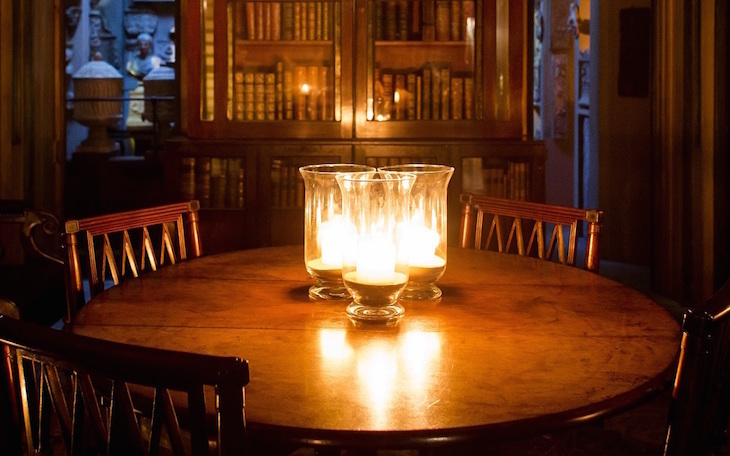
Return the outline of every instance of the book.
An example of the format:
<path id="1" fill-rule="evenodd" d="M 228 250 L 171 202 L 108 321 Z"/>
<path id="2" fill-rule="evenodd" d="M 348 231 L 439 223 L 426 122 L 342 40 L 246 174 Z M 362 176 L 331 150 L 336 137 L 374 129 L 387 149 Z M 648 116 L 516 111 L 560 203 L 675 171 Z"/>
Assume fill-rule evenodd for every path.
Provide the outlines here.
<path id="1" fill-rule="evenodd" d="M 394 78 L 392 73 L 382 73 L 381 76 L 383 91 L 383 102 L 381 106 L 381 110 L 379 120 L 390 120 L 392 115 L 392 111 L 394 95 Z"/>
<path id="2" fill-rule="evenodd" d="M 283 120 L 285 115 L 284 106 L 284 65 L 282 61 L 277 61 L 275 67 L 275 101 L 276 107 L 275 111 L 277 120 Z"/>
<path id="3" fill-rule="evenodd" d="M 416 120 L 422 120 L 423 103 L 422 96 L 423 90 L 422 75 L 416 75 L 416 82 L 415 97 L 416 101 L 415 106 L 415 112 Z"/>
<path id="4" fill-rule="evenodd" d="M 265 23 L 264 2 L 258 1 L 255 4 L 255 32 L 256 40 L 263 40 L 265 36 Z"/>
<path id="5" fill-rule="evenodd" d="M 224 207 L 234 208 L 243 207 L 243 202 L 242 197 L 243 183 L 241 171 L 241 158 L 228 158 L 226 161 L 226 165 L 225 198 Z M 241 187 L 241 201 L 239 207 L 239 184 Z"/>
<path id="6" fill-rule="evenodd" d="M 384 8 L 384 0 L 376 0 L 374 7 L 374 23 L 373 32 L 375 41 L 382 41 L 384 38 L 384 16 L 383 12 Z"/>
<path id="7" fill-rule="evenodd" d="M 331 2 L 325 1 L 322 5 L 322 40 L 326 40 L 326 41 L 331 39 L 331 34 L 330 30 L 331 26 Z"/>
<path id="8" fill-rule="evenodd" d="M 275 40 L 281 40 L 281 3 L 277 1 L 271 3 L 270 11 L 271 17 L 270 26 L 271 28 L 270 39 Z"/>
<path id="9" fill-rule="evenodd" d="M 281 40 L 294 40 L 294 2 L 288 1 L 284 1 L 281 5 L 281 9 L 280 13 L 281 19 Z"/>
<path id="10" fill-rule="evenodd" d="M 307 68 L 307 72 L 306 81 L 309 87 L 309 93 L 307 97 L 307 119 L 312 120 L 318 120 L 318 109 L 319 93 L 320 89 L 319 84 L 319 67 L 313 65 L 308 67 Z"/>
<path id="11" fill-rule="evenodd" d="M 318 84 L 319 88 L 319 114 L 318 118 L 321 120 L 332 120 L 333 116 L 332 111 L 333 113 L 330 92 L 331 83 L 330 82 L 330 68 L 326 66 L 321 66 L 319 69 L 319 80 Z"/>
<path id="12" fill-rule="evenodd" d="M 436 0 L 435 13 L 435 35 L 436 41 L 450 41 L 451 21 L 451 11 L 449 6 L 451 0 Z"/>
<path id="13" fill-rule="evenodd" d="M 464 77 L 464 101 L 463 105 L 464 109 L 464 119 L 470 120 L 474 118 L 474 79 L 471 77 Z"/>
<path id="14" fill-rule="evenodd" d="M 240 39 L 247 39 L 246 30 L 246 16 L 245 7 L 243 2 L 239 2 L 234 5 L 234 34 L 235 38 Z"/>
<path id="15" fill-rule="evenodd" d="M 263 40 L 272 40 L 272 27 L 273 29 L 272 22 L 272 2 L 263 2 L 263 12 L 264 16 L 263 25 L 264 30 L 263 33 Z"/>
<path id="16" fill-rule="evenodd" d="M 463 117 L 463 78 L 459 77 L 452 77 L 451 80 L 451 116 L 450 116 L 452 120 L 461 120 Z"/>
<path id="17" fill-rule="evenodd" d="M 265 74 L 264 87 L 264 100 L 265 120 L 276 120 L 276 102 L 275 79 L 275 73 L 271 72 Z"/>
<path id="18" fill-rule="evenodd" d="M 244 92 L 244 119 L 249 121 L 255 118 L 254 112 L 255 108 L 254 93 L 254 73 L 250 72 L 244 72 L 244 84 L 243 88 Z"/>
<path id="19" fill-rule="evenodd" d="M 447 68 L 440 68 L 440 94 L 441 116 L 441 120 L 448 120 L 450 112 L 449 113 L 450 101 L 450 70 Z"/>
<path id="20" fill-rule="evenodd" d="M 256 72 L 254 75 L 254 120 L 266 120 L 265 91 L 265 73 L 261 72 Z"/>
<path id="21" fill-rule="evenodd" d="M 271 205 L 275 207 L 280 206 L 281 193 L 281 189 L 280 185 L 281 177 L 282 159 L 272 159 L 271 166 L 271 175 L 270 179 L 271 185 Z"/>
<path id="22" fill-rule="evenodd" d="M 409 27 L 408 24 L 409 15 L 408 0 L 398 0 L 397 5 L 397 34 L 398 40 L 402 41 L 406 41 L 408 38 Z"/>
<path id="23" fill-rule="evenodd" d="M 461 13 L 462 0 L 450 0 L 450 40 L 455 41 L 461 41 L 462 19 L 462 11 Z"/>
<path id="24" fill-rule="evenodd" d="M 415 40 L 420 40 L 421 30 L 421 1 L 417 0 L 411 1 L 410 26 L 410 39 Z"/>
<path id="25" fill-rule="evenodd" d="M 210 195 L 210 206 L 214 208 L 221 208 L 225 207 L 226 184 L 227 172 L 225 159 L 215 157 L 211 159 Z"/>
<path id="26" fill-rule="evenodd" d="M 422 23 L 421 32 L 423 41 L 435 41 L 435 27 L 436 21 L 435 4 L 435 0 L 423 0 Z"/>
<path id="27" fill-rule="evenodd" d="M 244 75 L 243 70 L 239 68 L 234 71 L 233 102 L 234 119 L 237 121 L 242 121 L 245 119 L 244 114 Z"/>
<path id="28" fill-rule="evenodd" d="M 416 120 L 416 73 L 411 72 L 406 75 L 406 118 L 409 120 Z"/>
<path id="29" fill-rule="evenodd" d="M 316 2 L 310 1 L 306 2 L 307 8 L 306 22 L 307 32 L 307 39 L 311 41 L 316 39 Z"/>
<path id="30" fill-rule="evenodd" d="M 256 26 L 255 3 L 252 1 L 248 1 L 245 3 L 246 15 L 246 25 L 247 23 L 246 35 L 249 40 L 256 40 Z"/>
<path id="31" fill-rule="evenodd" d="M 284 70 L 284 120 L 294 120 L 294 87 L 295 89 L 294 81 L 293 72 L 290 70 Z"/>
<path id="32" fill-rule="evenodd" d="M 385 40 L 394 41 L 397 39 L 398 22 L 397 19 L 397 0 L 386 0 L 384 15 Z"/>
<path id="33" fill-rule="evenodd" d="M 210 199 L 211 167 L 211 159 L 208 157 L 201 157 L 196 160 L 196 168 L 195 172 L 196 180 L 195 186 L 196 192 L 196 197 L 199 201 L 202 207 L 210 207 Z"/>
<path id="34" fill-rule="evenodd" d="M 423 84 L 422 85 L 422 120 L 430 120 L 431 118 L 431 68 L 425 67 L 422 71 Z"/>
<path id="35" fill-rule="evenodd" d="M 431 120 L 439 120 L 441 111 L 441 75 L 440 71 L 437 67 L 433 67 L 431 74 Z"/>
<path id="36" fill-rule="evenodd" d="M 322 2 L 318 0 L 315 4 L 315 35 L 314 39 L 320 41 L 318 40 L 322 40 L 322 31 L 323 27 L 322 16 Z"/>
<path id="37" fill-rule="evenodd" d="M 301 19 L 302 15 L 301 11 L 302 3 L 297 1 L 293 3 L 293 39 L 299 41 L 297 40 L 302 40 L 302 29 L 301 27 L 302 23 Z M 306 30 L 305 35 L 306 37 Z"/>

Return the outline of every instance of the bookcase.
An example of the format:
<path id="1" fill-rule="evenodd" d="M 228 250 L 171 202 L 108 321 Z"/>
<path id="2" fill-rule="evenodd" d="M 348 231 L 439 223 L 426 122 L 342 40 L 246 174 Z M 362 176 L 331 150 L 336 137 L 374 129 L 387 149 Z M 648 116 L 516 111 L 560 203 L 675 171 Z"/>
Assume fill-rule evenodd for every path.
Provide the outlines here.
<path id="1" fill-rule="evenodd" d="M 528 2 L 509 0 L 185 0 L 181 5 L 183 36 L 181 58 L 181 137 L 168 141 L 164 152 L 166 186 L 171 200 L 192 197 L 200 199 L 211 233 L 202 232 L 207 251 L 303 242 L 303 187 L 298 167 L 313 163 L 356 162 L 375 166 L 417 162 L 450 164 L 456 169 L 449 188 L 450 226 L 458 228 L 458 194 L 467 190 L 511 198 L 542 201 L 544 197 L 544 144 L 528 139 L 530 106 L 528 89 L 528 18 L 532 17 Z"/>

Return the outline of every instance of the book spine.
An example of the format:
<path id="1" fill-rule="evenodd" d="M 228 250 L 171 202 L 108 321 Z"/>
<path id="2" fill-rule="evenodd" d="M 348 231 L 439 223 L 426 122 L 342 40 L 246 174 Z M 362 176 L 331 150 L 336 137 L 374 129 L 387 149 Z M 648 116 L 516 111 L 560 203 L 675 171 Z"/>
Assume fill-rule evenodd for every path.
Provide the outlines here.
<path id="1" fill-rule="evenodd" d="M 284 120 L 284 65 L 282 61 L 277 61 L 275 68 L 275 88 L 276 120 Z"/>
<path id="2" fill-rule="evenodd" d="M 202 207 L 210 207 L 210 199 L 211 167 L 211 159 L 207 157 L 201 157 L 196 160 L 196 169 L 195 173 L 196 177 L 196 196 Z"/>
<path id="3" fill-rule="evenodd" d="M 472 77 L 464 77 L 464 117 L 467 121 L 473 119 L 474 115 L 474 108 L 473 104 L 474 96 L 474 81 Z"/>
<path id="4" fill-rule="evenodd" d="M 392 111 L 394 96 L 394 82 L 392 73 L 382 73 L 383 98 L 382 109 L 382 120 L 390 120 L 392 115 Z"/>
<path id="5" fill-rule="evenodd" d="M 441 78 L 441 74 L 438 68 L 434 67 L 431 74 L 432 78 L 431 83 L 431 103 L 432 107 L 431 112 L 431 117 L 434 121 L 440 119 L 441 105 Z"/>
<path id="6" fill-rule="evenodd" d="M 281 40 L 294 40 L 294 2 L 288 1 L 284 1 L 281 5 Z"/>
<path id="7" fill-rule="evenodd" d="M 254 119 L 258 121 L 266 120 L 265 85 L 265 73 L 261 72 L 254 73 Z"/>
<path id="8" fill-rule="evenodd" d="M 449 41 L 450 37 L 450 19 L 451 15 L 449 5 L 451 0 L 436 0 L 435 21 L 435 33 L 437 41 Z"/>
<path id="9" fill-rule="evenodd" d="M 317 107 L 319 99 L 319 66 L 309 66 L 307 69 L 307 73 L 306 80 L 309 87 L 309 94 L 307 100 L 307 118 L 310 120 L 317 120 L 318 111 Z"/>
<path id="10" fill-rule="evenodd" d="M 243 2 L 240 2 L 234 5 L 234 37 L 237 39 L 246 39 L 246 19 L 245 6 Z"/>
<path id="11" fill-rule="evenodd" d="M 272 159 L 271 166 L 271 176 L 270 180 L 271 184 L 271 205 L 275 207 L 280 206 L 281 196 L 281 176 L 282 160 L 278 159 Z"/>
<path id="12" fill-rule="evenodd" d="M 462 0 L 450 0 L 450 39 L 453 41 L 461 41 L 462 19 L 462 14 L 461 10 Z"/>
<path id="13" fill-rule="evenodd" d="M 273 19 L 272 16 L 272 3 L 270 2 L 263 3 L 264 21 L 263 25 L 264 29 L 264 40 L 272 40 Z"/>
<path id="14" fill-rule="evenodd" d="M 441 108 L 441 120 L 449 120 L 450 93 L 450 70 L 447 68 L 442 68 L 440 71 L 440 76 L 441 98 L 440 102 Z"/>
<path id="15" fill-rule="evenodd" d="M 319 105 L 320 109 L 319 118 L 321 120 L 332 120 L 333 117 L 331 113 L 333 112 L 330 97 L 330 68 L 326 66 L 321 66 L 319 70 Z"/>
<path id="16" fill-rule="evenodd" d="M 462 5 L 461 36 L 462 40 L 466 40 L 474 33 L 475 19 L 475 4 L 473 0 L 463 0 Z"/>
<path id="17" fill-rule="evenodd" d="M 255 116 L 254 114 L 255 108 L 255 99 L 254 74 L 251 72 L 245 72 L 244 75 L 244 119 L 248 121 L 254 120 Z"/>
<path id="18" fill-rule="evenodd" d="M 374 21 L 374 40 L 378 41 L 382 41 L 384 38 L 384 16 L 383 12 L 384 8 L 384 0 L 375 0 Z"/>
<path id="19" fill-rule="evenodd" d="M 237 195 L 238 191 L 238 185 L 240 166 L 241 159 L 233 158 L 227 158 L 226 163 L 225 200 L 224 205 L 225 207 L 234 208 L 238 207 L 238 199 Z"/>
<path id="20" fill-rule="evenodd" d="M 416 85 L 415 92 L 414 96 L 416 101 L 415 106 L 415 112 L 416 120 L 422 120 L 423 104 L 422 96 L 423 90 L 423 80 L 422 75 L 416 75 Z"/>
<path id="21" fill-rule="evenodd" d="M 410 39 L 415 40 L 421 40 L 421 0 L 415 0 L 411 2 L 410 25 Z"/>
<path id="22" fill-rule="evenodd" d="M 223 208 L 225 204 L 226 179 L 227 175 L 226 163 L 225 159 L 219 158 L 211 158 L 211 199 L 210 203 L 212 208 Z"/>
<path id="23" fill-rule="evenodd" d="M 408 32 L 409 30 L 408 23 L 409 15 L 408 0 L 398 0 L 397 7 L 397 32 L 398 40 L 403 41 L 408 40 Z"/>
<path id="24" fill-rule="evenodd" d="M 271 3 L 271 39 L 276 41 L 281 39 L 281 3 L 277 1 Z"/>
<path id="25" fill-rule="evenodd" d="M 422 41 L 434 41 L 436 34 L 435 30 L 436 22 L 435 4 L 435 0 L 423 0 L 422 25 Z"/>
<path id="26" fill-rule="evenodd" d="M 416 73 L 408 73 L 406 76 L 406 116 L 408 120 L 415 120 L 416 118 Z"/>
<path id="27" fill-rule="evenodd" d="M 461 120 L 463 117 L 463 78 L 457 77 L 453 77 L 451 80 L 451 119 L 456 120 Z"/>
<path id="28" fill-rule="evenodd" d="M 276 102 L 275 79 L 275 73 L 265 73 L 264 92 L 265 114 L 266 120 L 276 120 Z"/>
<path id="29" fill-rule="evenodd" d="M 406 77 L 404 74 L 395 74 L 395 83 L 394 102 L 393 102 L 395 114 L 395 120 L 404 120 L 407 102 L 407 98 Z"/>
<path id="30" fill-rule="evenodd" d="M 265 40 L 265 22 L 264 3 L 259 1 L 255 3 L 255 13 L 256 27 L 255 25 L 256 39 L 259 40 Z"/>
<path id="31" fill-rule="evenodd" d="M 246 31 L 247 39 L 252 40 L 256 40 L 256 26 L 255 3 L 252 1 L 248 1 L 245 3 L 246 15 L 246 21 L 247 27 Z"/>
<path id="32" fill-rule="evenodd" d="M 331 38 L 331 9 L 330 11 L 331 6 L 330 2 L 325 1 L 322 5 L 322 27 L 323 25 L 322 34 L 322 39 L 328 42 Z"/>
<path id="33" fill-rule="evenodd" d="M 397 39 L 397 33 L 398 27 L 397 22 L 397 0 L 386 0 L 385 9 L 385 40 L 393 41 Z"/>
<path id="34" fill-rule="evenodd" d="M 234 104 L 233 102 L 234 119 L 237 121 L 243 121 L 245 109 L 244 108 L 244 74 L 241 68 L 237 68 L 234 72 L 234 85 L 233 90 Z"/>
<path id="35" fill-rule="evenodd" d="M 291 70 L 284 70 L 284 120 L 294 120 L 294 91 L 295 87 L 293 74 Z"/>
<path id="36" fill-rule="evenodd" d="M 430 68 L 424 68 L 422 71 L 423 82 L 422 95 L 422 120 L 430 120 L 431 118 L 431 76 L 431 72 Z"/>
<path id="37" fill-rule="evenodd" d="M 322 18 L 323 20 L 322 13 L 322 2 L 318 0 L 315 4 L 315 40 L 322 41 L 322 33 L 323 25 Z"/>
<path id="38" fill-rule="evenodd" d="M 293 2 L 293 39 L 298 41 L 302 40 L 301 27 L 301 2 Z"/>
<path id="39" fill-rule="evenodd" d="M 306 3 L 307 5 L 306 25 L 307 27 L 307 39 L 311 41 L 316 39 L 316 2 L 310 1 Z"/>

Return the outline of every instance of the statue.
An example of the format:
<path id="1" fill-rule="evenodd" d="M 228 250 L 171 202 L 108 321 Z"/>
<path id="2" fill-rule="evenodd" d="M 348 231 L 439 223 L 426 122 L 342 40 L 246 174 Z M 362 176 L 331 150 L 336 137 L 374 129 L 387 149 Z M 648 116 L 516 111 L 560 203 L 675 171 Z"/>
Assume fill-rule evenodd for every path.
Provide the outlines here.
<path id="1" fill-rule="evenodd" d="M 145 32 L 139 34 L 137 38 L 138 46 L 138 52 L 127 63 L 126 68 L 129 74 L 136 78 L 138 81 L 142 81 L 147 74 L 154 69 L 159 67 L 161 63 L 161 59 L 157 56 L 153 54 L 153 45 L 152 36 Z"/>

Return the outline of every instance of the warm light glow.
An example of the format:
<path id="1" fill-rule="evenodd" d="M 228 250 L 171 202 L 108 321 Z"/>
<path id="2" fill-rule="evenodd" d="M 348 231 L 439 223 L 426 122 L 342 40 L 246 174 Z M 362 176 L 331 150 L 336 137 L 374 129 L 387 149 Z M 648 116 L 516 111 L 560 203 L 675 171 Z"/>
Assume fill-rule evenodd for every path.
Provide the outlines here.
<path id="1" fill-rule="evenodd" d="M 396 247 L 394 243 L 382 235 L 374 235 L 367 239 L 361 239 L 358 246 L 356 265 L 356 279 L 352 281 L 364 284 L 393 284 L 396 280 L 396 274 L 395 270 L 396 260 Z"/>
<path id="2" fill-rule="evenodd" d="M 440 340 L 437 334 L 433 333 L 418 331 L 411 331 L 406 334 L 401 347 L 401 354 L 407 368 L 406 370 L 414 393 L 422 393 L 425 388 L 428 384 L 427 380 L 431 371 L 428 366 L 439 357 L 440 347 Z"/>
<path id="3" fill-rule="evenodd" d="M 303 83 L 300 88 L 300 90 L 301 94 L 306 95 L 308 95 L 310 92 L 310 88 L 308 84 L 307 83 Z"/>
<path id="4" fill-rule="evenodd" d="M 424 223 L 423 212 L 419 211 L 413 215 L 410 223 L 400 225 L 398 228 L 398 235 L 401 243 L 403 259 L 408 258 L 409 264 L 412 266 L 431 268 L 444 266 L 445 260 L 436 254 L 436 250 L 440 242 L 440 237 L 438 231 L 428 228 Z"/>
<path id="5" fill-rule="evenodd" d="M 321 253 L 321 262 L 324 267 L 337 268 L 341 268 L 344 243 L 348 232 L 354 231 L 354 227 L 350 224 L 340 215 L 332 215 L 330 220 L 320 223 L 317 235 L 317 240 Z"/>
<path id="6" fill-rule="evenodd" d="M 342 330 L 324 329 L 320 331 L 320 347 L 323 359 L 330 361 L 343 361 L 349 358 L 352 353 L 352 348 L 347 343 L 345 339 L 346 331 Z"/>
<path id="7" fill-rule="evenodd" d="M 394 95 L 394 101 L 396 104 L 399 103 L 400 99 L 400 94 L 399 90 L 395 90 Z"/>
<path id="8" fill-rule="evenodd" d="M 373 412 L 376 425 L 380 427 L 386 423 L 382 422 L 387 416 L 385 412 L 393 396 L 392 392 L 397 374 L 397 361 L 396 354 L 385 345 L 375 344 L 358 352 L 357 369 L 360 385 L 366 389 L 369 397 L 368 404 Z"/>

